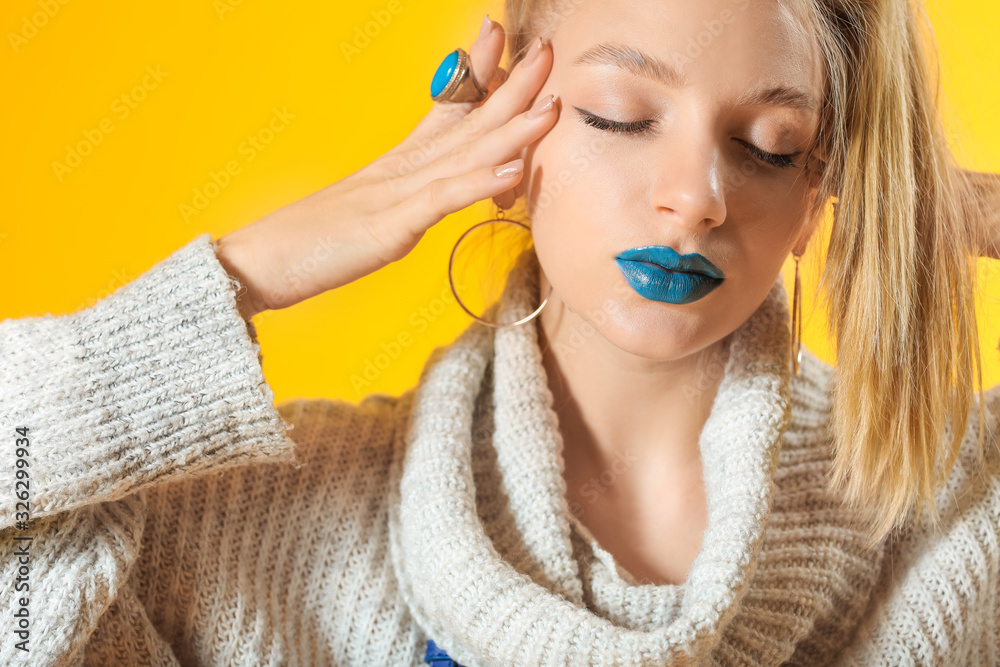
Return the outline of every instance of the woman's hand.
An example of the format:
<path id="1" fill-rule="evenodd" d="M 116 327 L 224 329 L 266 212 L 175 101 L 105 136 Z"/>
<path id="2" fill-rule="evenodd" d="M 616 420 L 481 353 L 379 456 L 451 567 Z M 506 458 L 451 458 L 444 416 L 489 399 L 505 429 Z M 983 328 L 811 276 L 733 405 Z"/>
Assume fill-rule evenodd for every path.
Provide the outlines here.
<path id="1" fill-rule="evenodd" d="M 518 158 L 505 166 L 515 168 L 513 175 L 497 175 L 494 171 L 551 129 L 558 116 L 556 103 L 534 120 L 525 113 L 550 71 L 552 60 L 550 45 L 530 47 L 537 52 L 517 64 L 509 77 L 498 65 L 505 44 L 505 30 L 493 21 L 470 49 L 474 73 L 490 94 L 482 103 L 437 103 L 401 143 L 366 166 L 327 187 L 218 239 L 217 252 L 221 265 L 248 288 L 237 297 L 241 314 L 247 319 L 264 310 L 284 308 L 357 279 L 407 255 L 430 227 L 451 213 L 514 188 L 522 178 L 523 160 Z"/>
<path id="2" fill-rule="evenodd" d="M 992 173 L 962 170 L 962 176 L 970 182 L 972 193 L 976 199 L 969 207 L 967 216 L 969 224 L 976 226 L 973 232 L 977 238 L 981 248 L 979 256 L 995 259 L 1000 259 L 1000 175 Z"/>

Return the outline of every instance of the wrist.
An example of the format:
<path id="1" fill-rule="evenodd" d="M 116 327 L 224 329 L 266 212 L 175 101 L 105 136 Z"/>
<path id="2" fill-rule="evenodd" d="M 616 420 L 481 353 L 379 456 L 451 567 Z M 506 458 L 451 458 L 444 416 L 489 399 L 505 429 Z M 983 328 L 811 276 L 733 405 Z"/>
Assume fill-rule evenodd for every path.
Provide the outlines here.
<path id="1" fill-rule="evenodd" d="M 249 322 L 253 316 L 267 309 L 260 298 L 255 282 L 252 278 L 254 262 L 252 254 L 247 251 L 229 235 L 224 235 L 215 241 L 217 258 L 228 275 L 239 283 L 240 287 L 237 291 L 236 298 L 239 311 L 242 318 Z"/>

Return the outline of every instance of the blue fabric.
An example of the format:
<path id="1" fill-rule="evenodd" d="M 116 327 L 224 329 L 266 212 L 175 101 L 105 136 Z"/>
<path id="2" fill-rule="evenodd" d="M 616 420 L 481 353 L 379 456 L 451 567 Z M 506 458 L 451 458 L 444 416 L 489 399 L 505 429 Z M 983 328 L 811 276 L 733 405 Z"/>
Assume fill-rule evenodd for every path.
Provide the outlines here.
<path id="1" fill-rule="evenodd" d="M 445 651 L 436 645 L 434 641 L 429 639 L 425 654 L 424 661 L 430 664 L 434 667 L 464 667 L 451 659 Z"/>

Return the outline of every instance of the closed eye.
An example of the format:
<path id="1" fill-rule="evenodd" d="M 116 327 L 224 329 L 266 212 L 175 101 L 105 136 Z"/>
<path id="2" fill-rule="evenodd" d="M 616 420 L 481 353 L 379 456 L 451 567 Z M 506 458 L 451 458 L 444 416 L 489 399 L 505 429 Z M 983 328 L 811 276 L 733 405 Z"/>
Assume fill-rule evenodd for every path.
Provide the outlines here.
<path id="1" fill-rule="evenodd" d="M 597 116 L 578 107 L 574 107 L 579 113 L 583 123 L 599 130 L 630 135 L 639 135 L 649 131 L 656 121 L 652 119 L 647 119 L 638 121 L 624 122 L 614 121 Z M 788 154 L 776 154 L 768 152 L 744 140 L 733 138 L 733 140 L 743 145 L 752 156 L 768 164 L 781 168 L 789 168 L 799 166 L 792 160 L 803 152 L 800 151 Z"/>
<path id="2" fill-rule="evenodd" d="M 582 122 L 599 130 L 632 135 L 642 134 L 650 129 L 656 121 L 651 119 L 629 122 L 623 122 L 613 121 L 597 116 L 578 107 L 573 107 L 581 114 Z"/>
<path id="3" fill-rule="evenodd" d="M 802 151 L 786 154 L 775 154 L 764 151 L 755 145 L 740 139 L 732 139 L 744 145 L 750 154 L 769 164 L 782 168 L 787 168 L 799 166 L 792 159 L 802 154 Z"/>

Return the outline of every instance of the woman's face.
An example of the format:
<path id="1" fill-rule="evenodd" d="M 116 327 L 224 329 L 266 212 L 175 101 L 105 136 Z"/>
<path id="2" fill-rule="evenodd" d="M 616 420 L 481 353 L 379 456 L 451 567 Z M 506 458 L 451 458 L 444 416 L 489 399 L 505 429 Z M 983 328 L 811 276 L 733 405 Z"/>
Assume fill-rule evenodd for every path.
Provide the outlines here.
<path id="1" fill-rule="evenodd" d="M 816 137 L 824 79 L 818 53 L 798 21 L 775 0 L 640 0 L 575 0 L 576 5 L 552 36 L 553 67 L 537 98 L 554 92 L 560 99 L 560 118 L 553 128 L 525 152 L 528 178 L 520 186 L 527 199 L 536 250 L 543 270 L 542 295 L 553 285 L 553 296 L 541 317 L 557 318 L 564 303 L 571 327 L 580 318 L 618 348 L 648 359 L 671 360 L 696 352 L 731 333 L 754 312 L 769 292 L 791 250 L 801 250 L 813 227 L 805 228 L 815 186 L 815 170 L 805 170 L 806 156 Z M 647 262 L 694 253 L 704 256 L 720 273 L 715 279 L 668 272 Z M 659 253 L 623 252 L 658 245 Z"/>

